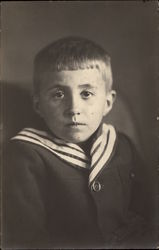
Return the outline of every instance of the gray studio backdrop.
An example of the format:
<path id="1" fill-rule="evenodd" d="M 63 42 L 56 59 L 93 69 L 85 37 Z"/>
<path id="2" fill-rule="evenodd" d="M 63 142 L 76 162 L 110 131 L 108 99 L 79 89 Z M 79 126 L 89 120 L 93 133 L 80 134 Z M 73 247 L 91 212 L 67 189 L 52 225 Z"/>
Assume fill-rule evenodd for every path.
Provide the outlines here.
<path id="1" fill-rule="evenodd" d="M 157 1 L 65 1 L 14 1 L 12 2 L 2 1 L 2 69 L 3 91 L 2 95 L 3 99 L 3 109 L 4 137 L 8 139 L 11 136 L 20 128 L 13 128 L 22 120 L 21 124 L 25 126 L 25 123 L 28 118 L 29 108 L 29 102 L 26 96 L 32 85 L 32 75 L 33 59 L 38 50 L 49 43 L 58 38 L 69 35 L 74 35 L 83 36 L 101 44 L 111 55 L 114 79 L 114 87 L 119 94 L 115 106 L 115 115 L 109 118 L 118 122 L 120 128 L 133 138 L 139 149 L 143 157 L 149 164 L 150 168 L 155 167 L 155 150 L 154 146 L 155 134 L 155 116 L 156 109 L 155 105 L 156 59 L 156 39 L 157 23 L 156 19 L 157 13 Z M 129 117 L 129 110 L 131 114 Z"/>

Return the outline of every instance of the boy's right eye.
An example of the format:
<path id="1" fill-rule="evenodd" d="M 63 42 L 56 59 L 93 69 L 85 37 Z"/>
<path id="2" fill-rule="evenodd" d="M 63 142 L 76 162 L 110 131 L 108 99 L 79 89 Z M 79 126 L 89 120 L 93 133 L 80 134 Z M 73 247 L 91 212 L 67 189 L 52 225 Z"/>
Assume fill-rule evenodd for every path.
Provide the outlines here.
<path id="1" fill-rule="evenodd" d="M 53 97 L 57 99 L 62 99 L 64 96 L 64 92 L 62 91 L 58 91 L 54 93 L 53 92 Z"/>

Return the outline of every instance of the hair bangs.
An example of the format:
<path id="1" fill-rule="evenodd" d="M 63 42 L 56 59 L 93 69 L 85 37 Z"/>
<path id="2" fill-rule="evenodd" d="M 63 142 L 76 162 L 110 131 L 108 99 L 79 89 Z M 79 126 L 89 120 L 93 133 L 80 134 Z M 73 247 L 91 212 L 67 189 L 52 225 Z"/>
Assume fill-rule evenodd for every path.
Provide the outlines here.
<path id="1" fill-rule="evenodd" d="M 64 38 L 56 41 L 43 49 L 39 52 L 35 58 L 34 63 L 34 90 L 39 89 L 39 85 L 41 81 L 41 77 L 43 73 L 50 72 L 58 72 L 67 70 L 71 70 L 98 69 L 101 73 L 104 80 L 106 81 L 107 89 L 111 89 L 112 83 L 111 60 L 108 54 L 103 48 L 91 41 L 83 38 L 73 37 L 67 37 L 69 38 Z"/>

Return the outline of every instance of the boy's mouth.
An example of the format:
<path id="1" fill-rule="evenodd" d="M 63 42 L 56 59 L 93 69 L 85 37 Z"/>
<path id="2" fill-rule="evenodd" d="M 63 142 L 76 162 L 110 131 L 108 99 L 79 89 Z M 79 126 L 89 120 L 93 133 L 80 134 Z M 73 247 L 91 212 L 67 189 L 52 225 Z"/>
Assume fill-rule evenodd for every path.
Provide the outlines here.
<path id="1" fill-rule="evenodd" d="M 66 124 L 66 126 L 71 127 L 85 126 L 87 124 L 84 123 L 76 122 L 73 122 Z"/>

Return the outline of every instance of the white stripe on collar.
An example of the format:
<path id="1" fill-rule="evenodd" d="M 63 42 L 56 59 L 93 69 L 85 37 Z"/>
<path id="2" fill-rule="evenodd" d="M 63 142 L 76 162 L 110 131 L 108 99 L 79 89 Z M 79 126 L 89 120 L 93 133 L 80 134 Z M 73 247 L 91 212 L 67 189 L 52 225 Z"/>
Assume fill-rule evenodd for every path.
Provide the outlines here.
<path id="1" fill-rule="evenodd" d="M 109 125 L 106 126 L 108 127 L 104 126 L 103 127 L 103 135 L 101 145 L 98 149 L 94 155 L 92 155 L 92 164 L 91 162 L 92 169 L 89 176 L 89 184 L 91 184 L 103 168 L 106 164 L 110 158 L 111 155 L 113 151 L 116 139 L 116 132 L 113 126 Z M 107 132 L 108 130 L 109 132 L 109 133 Z M 94 167 L 92 166 L 95 165 Z M 95 156 L 95 160 L 94 158 Z"/>
<path id="2" fill-rule="evenodd" d="M 82 148 L 75 144 L 66 142 L 60 139 L 55 138 L 48 133 L 44 131 L 38 130 L 31 128 L 26 128 L 19 132 L 16 136 L 11 139 L 13 140 L 19 140 L 26 141 L 40 146 L 50 151 L 57 156 L 63 160 L 69 163 L 82 168 L 90 168 L 89 180 L 89 184 L 91 184 L 99 174 L 108 161 L 114 148 L 115 143 L 116 139 L 116 131 L 112 125 L 103 124 L 102 133 L 96 140 L 93 144 L 90 152 L 91 160 L 88 158 Z"/>

